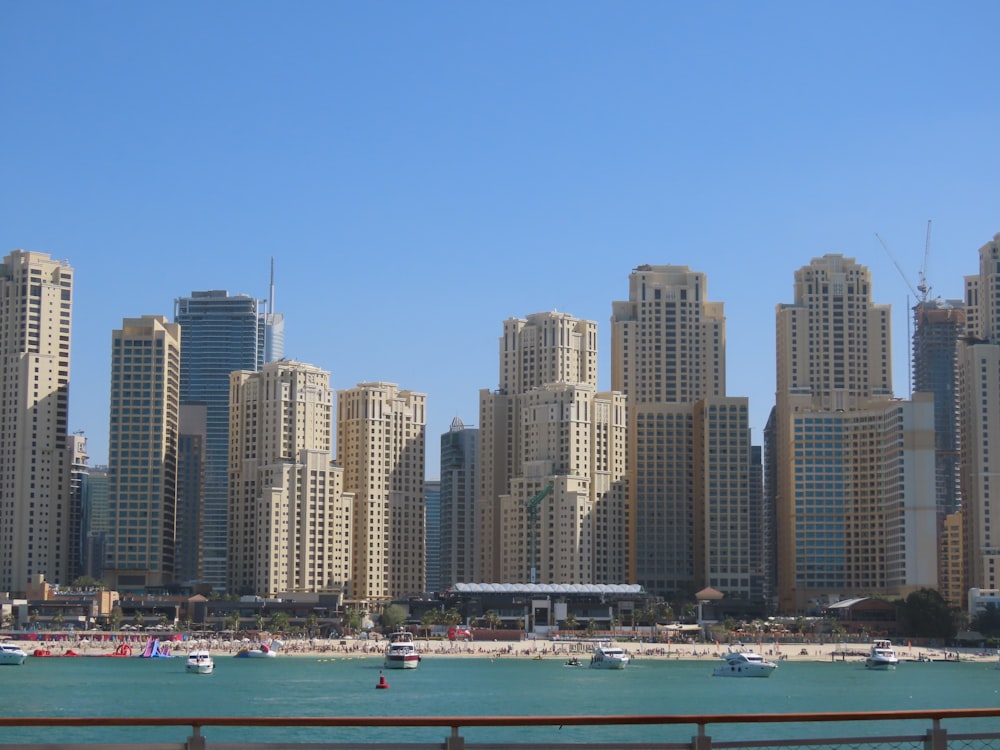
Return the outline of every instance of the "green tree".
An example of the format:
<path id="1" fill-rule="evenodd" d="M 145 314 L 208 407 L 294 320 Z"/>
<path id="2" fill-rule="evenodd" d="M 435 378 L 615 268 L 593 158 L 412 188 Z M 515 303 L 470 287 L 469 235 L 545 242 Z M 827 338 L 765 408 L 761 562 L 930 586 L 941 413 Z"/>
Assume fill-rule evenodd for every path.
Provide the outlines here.
<path id="1" fill-rule="evenodd" d="M 145 618 L 142 610 L 137 610 L 134 616 L 134 621 L 136 626 L 140 627 L 144 626 Z"/>
<path id="2" fill-rule="evenodd" d="M 572 613 L 568 613 L 566 618 L 563 621 L 566 628 L 570 630 L 576 630 L 579 624 L 576 616 Z"/>
<path id="3" fill-rule="evenodd" d="M 405 623 L 407 616 L 407 612 L 402 606 L 391 604 L 384 608 L 381 614 L 380 619 L 382 627 L 385 632 L 394 632 Z"/>
<path id="4" fill-rule="evenodd" d="M 588 637 L 593 637 L 596 632 L 596 621 L 592 618 L 588 618 L 586 622 L 585 630 Z"/>
<path id="5" fill-rule="evenodd" d="M 486 624 L 490 629 L 495 630 L 500 628 L 502 624 L 502 619 L 495 610 L 489 610 L 484 617 Z"/>
<path id="6" fill-rule="evenodd" d="M 450 626 L 455 626 L 461 624 L 462 620 L 461 613 L 455 608 L 451 608 L 443 613 L 443 624 Z"/>
<path id="7" fill-rule="evenodd" d="M 233 611 L 224 618 L 224 625 L 225 629 L 233 632 L 233 634 L 237 633 L 240 629 L 241 622 L 240 613 L 237 611 Z"/>
<path id="8" fill-rule="evenodd" d="M 108 620 L 111 630 L 116 631 L 119 629 L 120 624 L 123 619 L 124 615 L 122 608 L 116 605 L 112 609 L 108 617 Z"/>
<path id="9" fill-rule="evenodd" d="M 317 614 L 314 612 L 310 612 L 305 621 L 305 626 L 310 636 L 313 636 L 318 628 L 319 622 Z"/>
<path id="10" fill-rule="evenodd" d="M 61 629 L 65 619 L 63 612 L 60 608 L 52 618 L 52 622 L 57 626 L 57 629 Z"/>
<path id="11" fill-rule="evenodd" d="M 7 612 L 2 617 L 2 627 L 12 629 L 16 626 L 16 617 L 13 612 Z"/>
<path id="12" fill-rule="evenodd" d="M 289 616 L 287 612 L 278 611 L 271 615 L 268 621 L 268 628 L 273 632 L 283 632 L 289 630 Z"/>
<path id="13" fill-rule="evenodd" d="M 909 594 L 904 602 L 897 602 L 900 618 L 900 632 L 909 636 L 949 639 L 954 638 L 956 633 L 954 613 L 937 590 L 928 588 L 923 588 Z"/>
<path id="14" fill-rule="evenodd" d="M 971 622 L 971 629 L 987 637 L 995 637 L 1000 636 L 1000 608 L 991 603 L 986 605 L 985 610 L 977 614 Z"/>
<path id="15" fill-rule="evenodd" d="M 29 612 L 29 621 L 34 629 L 37 629 L 37 623 L 39 619 L 40 615 L 38 609 L 32 608 Z"/>
<path id="16" fill-rule="evenodd" d="M 255 627 L 258 632 L 264 630 L 265 619 L 261 613 L 258 613 L 255 617 Z"/>
<path id="17" fill-rule="evenodd" d="M 341 629 L 350 634 L 355 633 L 361 625 L 363 612 L 353 607 L 346 607 L 341 616 Z"/>

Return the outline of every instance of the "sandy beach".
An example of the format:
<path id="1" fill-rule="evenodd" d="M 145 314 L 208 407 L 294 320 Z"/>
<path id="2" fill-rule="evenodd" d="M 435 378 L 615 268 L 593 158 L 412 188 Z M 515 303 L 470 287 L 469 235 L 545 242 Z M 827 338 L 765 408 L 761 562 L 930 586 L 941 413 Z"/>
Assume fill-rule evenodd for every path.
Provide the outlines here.
<path id="1" fill-rule="evenodd" d="M 423 658 L 483 658 L 560 659 L 590 655 L 594 641 L 527 639 L 516 641 L 481 641 L 453 642 L 446 640 L 417 638 L 414 644 Z M 867 643 L 850 643 L 767 642 L 743 645 L 773 661 L 863 661 L 869 650 Z M 281 640 L 278 656 L 321 659 L 352 658 L 382 655 L 386 640 L 346 639 L 301 639 L 292 637 Z M 683 643 L 651 643 L 620 639 L 614 639 L 633 659 L 718 660 L 726 653 L 727 644 Z M 110 655 L 121 642 L 129 642 L 134 656 L 141 653 L 147 637 L 130 634 L 116 641 L 69 638 L 57 641 L 15 640 L 30 656 L 37 649 L 49 650 L 51 656 L 73 655 L 90 656 Z M 998 659 L 996 652 L 970 648 L 949 649 L 902 644 L 894 645 L 900 661 L 939 661 L 992 662 Z M 205 638 L 166 642 L 176 656 L 195 648 L 207 648 L 219 655 L 235 654 L 242 649 L 258 645 L 250 641 Z"/>

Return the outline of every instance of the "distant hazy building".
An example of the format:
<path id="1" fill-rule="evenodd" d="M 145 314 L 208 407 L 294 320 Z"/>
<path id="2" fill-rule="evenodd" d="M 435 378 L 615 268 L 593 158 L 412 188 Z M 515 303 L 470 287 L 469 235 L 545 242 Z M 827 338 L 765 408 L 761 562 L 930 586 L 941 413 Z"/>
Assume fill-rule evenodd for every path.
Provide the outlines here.
<path id="1" fill-rule="evenodd" d="M 81 433 L 74 433 L 68 437 L 68 448 L 71 464 L 69 513 L 70 511 L 69 558 L 69 566 L 67 574 L 67 582 L 71 582 L 84 574 L 84 552 L 86 544 L 87 524 L 88 461 L 86 437 Z"/>
<path id="2" fill-rule="evenodd" d="M 16 250 L 8 254 L 0 265 L 0 362 L 4 373 L 0 385 L 0 591 L 23 593 L 31 580 L 42 574 L 50 582 L 68 582 L 72 530 L 70 526 L 70 457 L 67 440 L 68 399 L 73 290 L 73 270 L 66 262 L 52 260 L 48 254 Z"/>
<path id="3" fill-rule="evenodd" d="M 174 583 L 177 461 L 179 427 L 180 327 L 161 316 L 147 316 L 123 320 L 122 327 L 112 333 L 108 477 L 109 481 L 108 517 L 109 521 L 105 566 L 105 581 L 110 589 L 140 592 Z"/>
<path id="4" fill-rule="evenodd" d="M 258 371 L 265 362 L 275 361 L 283 356 L 283 317 L 266 309 L 274 302 L 266 303 L 247 295 L 230 295 L 226 290 L 199 291 L 175 300 L 174 322 L 180 324 L 183 354 L 181 365 L 180 396 L 182 404 L 201 404 L 205 409 L 205 419 L 203 472 L 204 480 L 200 496 L 192 493 L 190 485 L 183 501 L 187 506 L 194 502 L 199 507 L 183 509 L 184 516 L 200 518 L 199 559 L 196 575 L 217 590 L 224 590 L 227 574 L 227 533 L 229 409 L 230 372 L 239 371 Z"/>
<path id="5" fill-rule="evenodd" d="M 235 594 L 273 597 L 283 593 L 343 593 L 350 574 L 352 544 L 351 529 L 352 497 L 343 491 L 343 470 L 334 463 L 332 453 L 332 418 L 333 396 L 327 372 L 303 363 L 285 361 L 266 364 L 260 372 L 236 372 L 231 374 L 231 470 L 229 530 L 230 563 L 228 589 Z"/>
<path id="6" fill-rule="evenodd" d="M 991 494 L 1000 464 L 995 447 L 1000 441 L 1000 233 L 992 241 L 979 248 L 979 274 L 966 278 L 967 335 L 958 349 L 961 374 L 960 413 L 960 433 L 963 541 L 965 558 L 964 589 L 995 590 L 1000 588 L 1000 529 Z"/>
<path id="7" fill-rule="evenodd" d="M 194 583 L 203 582 L 202 549 L 202 531 L 204 527 L 204 507 L 202 501 L 204 496 L 207 428 L 207 404 L 182 403 L 180 409 L 180 432 L 178 440 L 178 451 L 175 571 L 177 582 Z"/>
<path id="8" fill-rule="evenodd" d="M 107 532 L 109 527 L 108 514 L 108 475 L 106 465 L 89 468 L 87 476 L 85 496 L 84 528 L 85 542 L 83 553 L 84 560 L 82 574 L 99 581 L 103 579 Z"/>
<path id="9" fill-rule="evenodd" d="M 890 307 L 873 303 L 869 269 L 842 255 L 828 254 L 795 272 L 794 303 L 779 305 L 777 312 L 777 381 L 775 419 L 776 507 L 778 530 L 778 595 L 780 612 L 804 612 L 831 598 L 876 594 L 904 596 L 913 588 L 937 586 L 937 533 L 934 465 L 933 398 L 918 393 L 912 401 L 893 400 L 891 386 Z"/>
<path id="10" fill-rule="evenodd" d="M 625 458 L 627 411 L 623 394 L 597 392 L 597 324 L 553 311 L 505 321 L 500 344 L 499 389 L 480 391 L 480 443 L 478 536 L 480 551 L 476 578 L 482 582 L 561 583 L 621 583 L 626 575 L 627 543 Z"/>
<path id="11" fill-rule="evenodd" d="M 425 468 L 426 395 L 398 388 L 397 384 L 382 382 L 360 383 L 353 389 L 337 391 L 337 440 L 338 460 L 344 468 L 344 489 L 354 494 L 352 583 L 349 597 L 354 600 L 379 603 L 422 593 L 426 587 L 425 560 L 425 517 L 424 494 Z"/>
<path id="12" fill-rule="evenodd" d="M 432 592 L 442 591 L 441 570 L 441 512 L 442 484 L 440 480 L 426 480 L 425 485 L 425 516 L 426 520 L 425 551 L 426 582 L 425 587 L 427 591 Z"/>
<path id="13" fill-rule="evenodd" d="M 629 579 L 660 596 L 688 597 L 708 585 L 724 592 L 727 598 L 763 604 L 762 500 L 752 479 L 748 399 L 726 396 L 724 304 L 708 301 L 706 276 L 685 266 L 641 265 L 629 275 L 629 300 L 612 303 L 613 388 L 622 390 L 628 398 L 630 417 L 629 430 L 630 542 Z"/>
<path id="14" fill-rule="evenodd" d="M 479 429 L 466 427 L 458 416 L 452 420 L 449 430 L 441 436 L 440 466 L 441 486 L 440 542 L 441 546 L 441 583 L 443 589 L 460 582 L 475 581 L 475 554 L 477 547 L 477 476 L 479 441 Z"/>

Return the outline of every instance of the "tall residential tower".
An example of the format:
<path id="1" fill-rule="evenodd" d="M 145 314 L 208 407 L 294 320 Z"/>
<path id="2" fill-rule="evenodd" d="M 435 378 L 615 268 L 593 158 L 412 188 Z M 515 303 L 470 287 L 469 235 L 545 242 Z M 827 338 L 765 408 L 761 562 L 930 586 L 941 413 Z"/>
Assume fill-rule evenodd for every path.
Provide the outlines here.
<path id="1" fill-rule="evenodd" d="M 351 570 L 351 497 L 343 491 L 344 471 L 332 461 L 332 396 L 328 373 L 310 365 L 284 361 L 266 364 L 260 372 L 235 372 L 231 374 L 231 405 L 229 539 L 230 556 L 228 589 L 232 593 L 273 597 L 286 592 L 343 594 Z"/>
<path id="2" fill-rule="evenodd" d="M 915 588 L 937 586 L 937 570 L 933 398 L 925 394 L 908 401 L 893 399 L 891 385 L 890 308 L 873 303 L 869 269 L 839 254 L 827 254 L 795 272 L 794 302 L 777 306 L 777 380 L 775 418 L 775 502 L 778 533 L 778 603 L 782 612 L 805 612 L 832 598 L 874 594 L 904 596 Z"/>
<path id="3" fill-rule="evenodd" d="M 706 276 L 685 266 L 643 265 L 634 269 L 629 278 L 629 300 L 613 303 L 612 328 L 613 365 L 612 386 L 627 395 L 630 414 L 629 431 L 630 539 L 629 578 L 657 595 L 684 599 L 709 586 L 725 592 L 726 597 L 760 605 L 763 599 L 762 508 L 751 477 L 751 453 L 748 399 L 726 396 L 725 318 L 722 303 L 708 301 Z"/>
<path id="4" fill-rule="evenodd" d="M 108 528 L 104 574 L 109 588 L 136 592 L 175 583 L 175 553 L 181 340 L 179 326 L 160 316 L 147 316 L 123 320 L 122 327 L 112 333 L 108 483 Z"/>
<path id="5" fill-rule="evenodd" d="M 70 522 L 70 456 L 67 427 L 73 287 L 73 269 L 65 262 L 52 260 L 48 254 L 16 250 L 7 255 L 0 266 L 0 366 L 4 372 L 0 387 L 0 591 L 24 592 L 30 580 L 39 575 L 54 583 L 67 583 L 72 545 Z"/>

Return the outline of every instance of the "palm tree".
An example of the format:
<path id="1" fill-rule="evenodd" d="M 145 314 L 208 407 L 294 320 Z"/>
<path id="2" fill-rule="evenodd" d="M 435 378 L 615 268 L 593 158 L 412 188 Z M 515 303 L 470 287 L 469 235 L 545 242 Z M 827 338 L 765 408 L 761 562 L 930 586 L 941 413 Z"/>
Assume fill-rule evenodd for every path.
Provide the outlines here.
<path id="1" fill-rule="evenodd" d="M 439 611 L 432 608 L 425 611 L 421 617 L 421 624 L 425 631 L 425 637 L 429 637 L 431 627 L 434 625 L 439 624 Z"/>
<path id="2" fill-rule="evenodd" d="M 52 619 L 52 621 L 57 627 L 57 629 L 61 629 L 62 624 L 64 623 L 64 617 L 63 613 L 61 609 L 58 609 Z"/>
<path id="3" fill-rule="evenodd" d="M 486 623 L 491 630 L 495 630 L 500 628 L 502 624 L 502 619 L 495 610 L 489 610 L 484 617 Z"/>
<path id="4" fill-rule="evenodd" d="M 565 627 L 570 630 L 576 630 L 578 626 L 578 621 L 576 617 L 573 613 L 569 613 L 564 620 Z"/>
<path id="5" fill-rule="evenodd" d="M 341 618 L 341 628 L 352 634 L 361 626 L 362 614 L 357 608 L 349 607 L 343 611 Z"/>
<path id="6" fill-rule="evenodd" d="M 119 606 L 114 606 L 111 611 L 108 617 L 108 621 L 112 631 L 117 631 L 123 618 L 123 609 Z"/>

